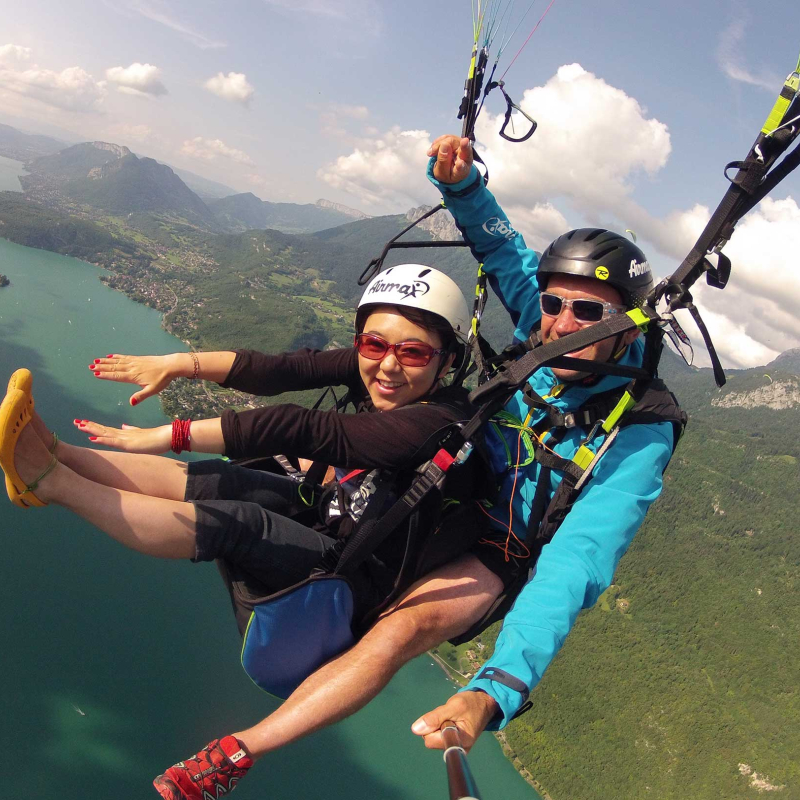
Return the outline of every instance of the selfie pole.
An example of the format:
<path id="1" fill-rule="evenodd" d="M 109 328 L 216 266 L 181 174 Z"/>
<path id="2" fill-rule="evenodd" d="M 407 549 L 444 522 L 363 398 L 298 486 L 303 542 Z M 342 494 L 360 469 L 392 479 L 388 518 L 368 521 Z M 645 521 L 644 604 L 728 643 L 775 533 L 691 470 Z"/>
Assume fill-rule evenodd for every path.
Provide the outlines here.
<path id="1" fill-rule="evenodd" d="M 450 800 L 481 800 L 466 759 L 466 750 L 461 746 L 457 727 L 453 721 L 445 721 L 442 726 L 441 731 L 445 747 L 443 756 L 447 770 L 450 796 Z"/>

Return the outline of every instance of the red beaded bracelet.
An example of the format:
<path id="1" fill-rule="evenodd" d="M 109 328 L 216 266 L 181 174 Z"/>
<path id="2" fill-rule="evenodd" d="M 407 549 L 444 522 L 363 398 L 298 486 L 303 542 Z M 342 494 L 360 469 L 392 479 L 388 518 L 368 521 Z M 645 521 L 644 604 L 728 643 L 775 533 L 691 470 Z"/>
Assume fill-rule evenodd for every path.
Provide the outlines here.
<path id="1" fill-rule="evenodd" d="M 186 420 L 174 419 L 172 425 L 172 443 L 171 448 L 174 453 L 179 454 L 185 450 L 191 452 L 191 437 L 190 433 L 191 419 Z"/>

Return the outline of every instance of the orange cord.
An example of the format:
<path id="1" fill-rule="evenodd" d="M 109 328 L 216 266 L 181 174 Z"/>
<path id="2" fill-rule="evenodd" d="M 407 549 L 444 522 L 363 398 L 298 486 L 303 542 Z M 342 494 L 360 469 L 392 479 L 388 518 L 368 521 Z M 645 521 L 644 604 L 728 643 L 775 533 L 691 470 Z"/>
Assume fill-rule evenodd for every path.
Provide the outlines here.
<path id="1" fill-rule="evenodd" d="M 519 544 L 523 551 L 519 554 L 513 554 L 513 558 L 526 558 L 530 556 L 530 551 L 522 540 L 514 534 L 512 529 L 513 513 L 513 500 L 515 495 L 519 471 L 519 466 L 515 467 L 511 496 L 509 502 L 509 510 L 506 541 L 502 546 L 498 543 L 485 539 L 479 540 L 479 543 L 494 546 L 503 550 L 506 563 L 510 560 L 509 547 L 512 538 Z M 521 427 L 518 437 L 518 442 L 516 464 L 519 464 L 521 453 L 521 441 L 524 430 Z M 479 508 L 491 519 L 496 522 L 500 521 L 493 517 L 478 503 Z"/>

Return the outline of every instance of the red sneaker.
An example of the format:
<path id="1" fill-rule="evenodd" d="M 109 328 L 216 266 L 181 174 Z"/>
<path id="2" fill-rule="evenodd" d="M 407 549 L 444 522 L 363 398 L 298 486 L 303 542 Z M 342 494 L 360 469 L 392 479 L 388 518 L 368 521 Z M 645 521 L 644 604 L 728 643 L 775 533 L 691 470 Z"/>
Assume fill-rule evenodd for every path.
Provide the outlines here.
<path id="1" fill-rule="evenodd" d="M 253 763 L 238 740 L 232 736 L 227 736 L 221 739 L 213 741 L 188 760 L 179 762 L 154 780 L 154 786 L 165 800 L 216 800 L 230 792 L 246 773 Z"/>

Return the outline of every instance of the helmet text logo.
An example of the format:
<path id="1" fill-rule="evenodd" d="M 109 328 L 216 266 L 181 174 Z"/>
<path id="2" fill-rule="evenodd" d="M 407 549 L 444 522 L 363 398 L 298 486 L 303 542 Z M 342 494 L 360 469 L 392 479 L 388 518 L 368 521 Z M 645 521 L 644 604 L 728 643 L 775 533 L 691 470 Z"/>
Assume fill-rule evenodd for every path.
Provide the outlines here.
<path id="1" fill-rule="evenodd" d="M 598 266 L 595 270 L 595 275 L 597 279 L 602 280 L 607 280 L 609 276 L 609 271 L 606 267 L 602 266 Z"/>
<path id="2" fill-rule="evenodd" d="M 430 286 L 427 282 L 420 280 L 416 280 L 409 284 L 394 283 L 381 280 L 377 280 L 369 290 L 369 294 L 399 293 L 403 299 L 422 297 L 430 291 Z"/>
<path id="3" fill-rule="evenodd" d="M 494 217 L 487 220 L 482 227 L 488 233 L 493 236 L 500 236 L 510 240 L 516 237 L 517 233 L 509 224 L 507 220 L 502 220 L 498 217 Z"/>
<path id="4" fill-rule="evenodd" d="M 638 262 L 633 258 L 630 263 L 629 272 L 629 276 L 631 278 L 640 276 L 651 271 L 651 267 L 648 261 Z"/>

